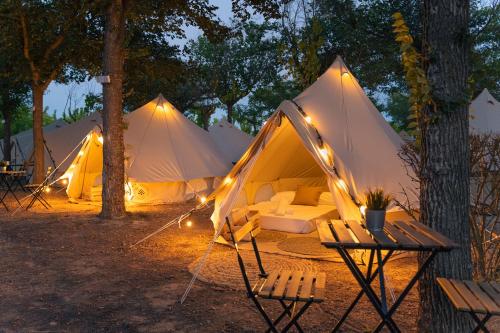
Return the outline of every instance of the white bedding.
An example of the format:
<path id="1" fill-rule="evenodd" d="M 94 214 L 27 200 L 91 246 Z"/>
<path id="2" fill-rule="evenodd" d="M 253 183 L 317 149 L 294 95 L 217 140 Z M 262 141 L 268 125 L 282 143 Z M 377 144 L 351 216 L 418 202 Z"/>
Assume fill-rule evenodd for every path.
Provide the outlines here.
<path id="1" fill-rule="evenodd" d="M 284 215 L 277 215 L 275 214 L 278 202 L 264 201 L 247 207 L 251 210 L 258 210 L 260 214 L 260 225 L 262 229 L 281 231 L 293 233 L 309 233 L 315 230 L 316 226 L 314 220 L 335 210 L 335 206 L 329 205 L 308 206 L 298 205 L 287 205 L 286 211 Z"/>

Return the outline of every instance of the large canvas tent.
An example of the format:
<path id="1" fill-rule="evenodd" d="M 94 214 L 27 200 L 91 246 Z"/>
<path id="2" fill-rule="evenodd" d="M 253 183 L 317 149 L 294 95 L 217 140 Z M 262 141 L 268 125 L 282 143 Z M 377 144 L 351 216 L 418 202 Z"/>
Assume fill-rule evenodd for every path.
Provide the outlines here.
<path id="1" fill-rule="evenodd" d="M 310 185 L 321 186 L 331 193 L 335 207 L 343 219 L 359 219 L 361 214 L 360 207 L 365 198 L 366 190 L 380 188 L 402 202 L 407 197 L 401 193 L 404 187 L 409 194 L 409 199 L 415 203 L 417 199 L 410 190 L 415 187 L 398 155 L 398 151 L 404 142 L 385 120 L 366 95 L 354 77 L 349 71 L 339 56 L 328 70 L 312 85 L 293 100 L 283 102 L 262 128 L 249 148 L 210 198 L 215 200 L 215 208 L 212 217 L 216 230 L 220 231 L 225 219 L 237 208 L 255 204 L 262 199 L 263 192 L 272 192 L 266 196 L 282 191 L 295 191 L 299 185 Z M 284 225 L 294 218 L 293 207 L 291 213 L 287 212 L 281 221 Z"/>
<path id="2" fill-rule="evenodd" d="M 491 95 L 487 89 L 484 89 L 472 102 L 470 106 L 470 116 L 469 125 L 471 133 L 480 134 L 495 134 L 500 135 L 500 103 Z"/>
<path id="3" fill-rule="evenodd" d="M 157 98 L 125 116 L 126 129 L 124 133 L 125 152 L 126 188 L 128 202 L 153 204 L 177 202 L 192 198 L 195 194 L 212 190 L 214 178 L 225 175 L 229 169 L 224 161 L 224 157 L 212 140 L 208 132 L 202 129 L 185 117 L 160 95 Z M 79 199 L 99 200 L 102 189 L 102 137 L 100 131 L 97 129 L 88 134 L 78 155 L 62 177 L 69 179 L 67 193 L 70 198 Z"/>
<path id="4" fill-rule="evenodd" d="M 228 165 L 232 165 L 237 162 L 253 140 L 253 137 L 237 128 L 226 120 L 222 119 L 208 128 L 208 131 L 221 152 L 225 155 Z"/>
<path id="5" fill-rule="evenodd" d="M 33 150 L 33 129 L 29 129 L 16 134 L 12 136 L 11 139 L 12 146 L 11 151 L 11 162 L 14 164 L 22 164 L 26 161 L 28 161 L 32 158 Z M 66 122 L 60 119 L 59 119 L 43 127 L 44 136 L 45 134 L 55 131 L 65 126 L 66 126 Z M 47 144 L 45 142 L 45 154 L 46 166 L 50 165 L 53 167 L 56 162 L 51 155 Z M 4 145 L 3 146 L 3 139 L 1 142 L 1 155 L 0 160 L 4 159 L 4 155 L 3 151 Z"/>

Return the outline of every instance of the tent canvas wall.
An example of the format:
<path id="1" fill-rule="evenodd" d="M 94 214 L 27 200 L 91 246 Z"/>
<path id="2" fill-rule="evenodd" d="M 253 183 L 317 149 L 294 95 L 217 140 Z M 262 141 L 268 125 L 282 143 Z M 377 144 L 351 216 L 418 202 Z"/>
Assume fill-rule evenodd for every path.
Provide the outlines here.
<path id="1" fill-rule="evenodd" d="M 11 137 L 12 146 L 11 155 L 11 162 L 15 164 L 22 164 L 26 161 L 30 160 L 32 156 L 33 150 L 33 130 L 29 129 L 16 134 Z M 44 136 L 49 133 L 57 130 L 62 127 L 68 125 L 62 120 L 60 119 L 55 121 L 50 124 L 43 127 Z M 54 167 L 53 162 L 46 144 L 45 151 L 45 156 L 46 166 L 50 166 Z M 3 140 L 1 140 L 1 147 L 0 156 L 1 154 L 0 160 L 4 159 L 3 148 Z"/>
<path id="2" fill-rule="evenodd" d="M 222 119 L 208 128 L 208 131 L 221 152 L 225 155 L 228 165 L 232 165 L 237 162 L 253 140 L 253 137 L 237 128 L 226 120 Z"/>
<path id="3" fill-rule="evenodd" d="M 487 89 L 484 89 L 472 102 L 470 106 L 470 117 L 469 124 L 470 132 L 477 134 L 495 134 L 500 135 L 500 103 L 491 95 Z"/>
<path id="4" fill-rule="evenodd" d="M 298 185 L 316 181 L 328 188 L 332 194 L 339 214 L 345 219 L 360 219 L 360 206 L 367 190 L 380 187 L 400 200 L 404 200 L 402 188 L 409 190 L 415 187 L 398 155 L 399 149 L 404 142 L 385 120 L 365 94 L 355 78 L 348 70 L 339 56 L 329 69 L 311 86 L 292 101 L 284 101 L 259 132 L 252 144 L 211 197 L 215 199 L 215 207 L 212 219 L 218 231 L 223 224 L 226 216 L 242 202 L 241 197 L 244 192 L 246 204 L 251 204 L 259 187 L 266 183 L 271 183 L 275 190 L 296 189 Z M 417 201 L 410 190 L 410 200 Z"/>
<path id="5" fill-rule="evenodd" d="M 125 166 L 127 182 L 126 186 L 127 198 L 130 202 L 157 204 L 184 201 L 192 197 L 196 193 L 211 190 L 213 178 L 226 175 L 228 167 L 221 152 L 217 148 L 207 131 L 203 130 L 185 117 L 160 95 L 158 97 L 140 108 L 124 116 L 127 126 L 124 135 L 126 162 Z M 102 173 L 102 145 L 99 132 L 94 130 L 88 136 L 81 150 L 64 176 L 70 180 L 66 191 L 71 198 L 95 199 L 101 191 Z"/>

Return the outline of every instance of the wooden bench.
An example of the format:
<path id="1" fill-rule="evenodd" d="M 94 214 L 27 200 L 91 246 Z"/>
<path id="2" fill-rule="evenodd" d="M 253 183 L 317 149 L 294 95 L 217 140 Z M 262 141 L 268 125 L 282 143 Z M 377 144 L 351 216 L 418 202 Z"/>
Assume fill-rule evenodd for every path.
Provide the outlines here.
<path id="1" fill-rule="evenodd" d="M 500 284 L 496 282 L 484 282 L 478 283 L 471 281 L 462 281 L 450 279 L 437 278 L 437 282 L 453 305 L 457 311 L 466 312 L 470 314 L 476 322 L 478 326 L 472 332 L 477 332 L 481 330 L 485 332 L 489 332 L 485 325 L 491 317 L 500 315 Z M 478 314 L 484 315 L 482 321 L 478 316 Z"/>

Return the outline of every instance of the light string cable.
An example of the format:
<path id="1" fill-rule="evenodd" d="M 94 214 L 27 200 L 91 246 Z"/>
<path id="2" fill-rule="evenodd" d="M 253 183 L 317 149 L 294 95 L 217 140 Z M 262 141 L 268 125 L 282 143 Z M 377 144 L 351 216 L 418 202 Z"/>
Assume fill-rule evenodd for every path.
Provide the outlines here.
<path id="1" fill-rule="evenodd" d="M 194 212 L 210 207 L 210 205 L 208 204 L 200 204 L 193 208 L 187 212 L 180 215 L 170 220 L 165 224 L 156 230 L 130 246 L 130 248 L 134 247 L 142 243 L 147 240 L 163 231 L 176 224 L 179 224 L 193 214 Z"/>
<path id="2" fill-rule="evenodd" d="M 193 274 L 193 276 L 184 293 L 182 297 L 181 298 L 180 303 L 183 304 L 195 283 L 204 265 L 207 260 L 210 253 L 211 253 L 214 246 L 223 229 L 225 223 L 221 223 L 221 225 L 210 242 L 203 256 L 198 263 Z"/>
<path id="3" fill-rule="evenodd" d="M 43 181 L 33 192 L 22 198 L 21 199 L 21 205 L 14 210 L 11 214 L 12 217 L 19 209 L 23 207 L 22 203 L 27 199 L 33 196 L 37 193 L 42 190 L 46 187 L 49 187 L 58 181 L 60 180 L 58 178 L 50 183 L 46 184 L 44 183 L 51 178 L 55 173 L 67 160 L 79 147 L 81 147 L 87 138 L 87 136 L 85 136 L 62 161 L 59 165 L 56 166 L 53 171 L 48 174 Z"/>

